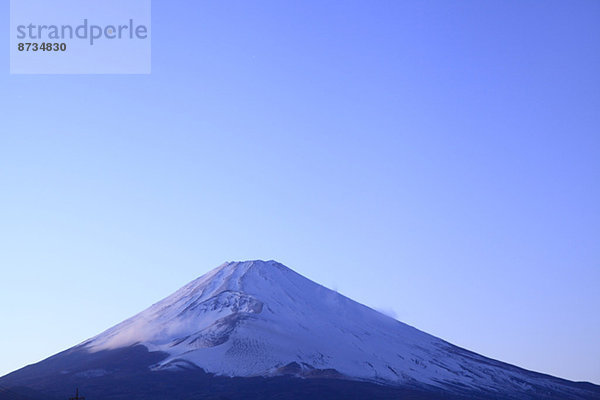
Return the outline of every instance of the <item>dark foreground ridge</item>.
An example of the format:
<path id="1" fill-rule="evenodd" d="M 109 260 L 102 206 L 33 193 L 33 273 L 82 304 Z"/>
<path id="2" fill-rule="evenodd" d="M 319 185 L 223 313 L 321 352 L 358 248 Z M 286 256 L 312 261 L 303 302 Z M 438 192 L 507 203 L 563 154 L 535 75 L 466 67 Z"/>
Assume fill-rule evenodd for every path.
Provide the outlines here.
<path id="1" fill-rule="evenodd" d="M 163 359 L 167 355 L 157 352 L 148 352 L 144 346 L 138 345 L 122 349 L 98 352 L 91 355 L 77 348 L 58 354 L 42 362 L 24 368 L 0 379 L 3 385 L 8 384 L 12 389 L 0 390 L 0 400 L 65 400 L 72 396 L 74 386 L 78 387 L 87 400 L 120 400 L 211 399 L 226 400 L 291 399 L 413 399 L 417 400 L 434 399 L 452 399 L 461 400 L 471 398 L 464 396 L 452 396 L 442 393 L 432 393 L 418 388 L 385 386 L 372 383 L 330 378 L 302 379 L 290 376 L 243 378 L 233 378 L 214 376 L 196 368 L 185 371 L 149 371 L 147 366 Z"/>
<path id="2" fill-rule="evenodd" d="M 559 399 L 551 393 L 537 392 L 527 396 L 515 397 L 500 393 L 471 393 L 467 390 L 450 393 L 433 387 L 407 386 L 397 387 L 344 379 L 318 378 L 306 379 L 290 376 L 243 378 L 229 378 L 209 374 L 198 368 L 174 371 L 152 371 L 147 367 L 167 357 L 165 353 L 150 352 L 143 346 L 137 345 L 121 349 L 104 351 L 90 354 L 83 349 L 75 348 L 58 354 L 44 361 L 27 367 L 0 378 L 0 400 L 65 400 L 72 396 L 73 388 L 78 387 L 87 400 L 202 400 L 250 400 L 351 399 L 462 400 L 475 399 L 488 400 L 511 399 Z M 573 383 L 574 388 L 589 391 L 590 397 L 573 397 L 573 399 L 600 399 L 600 393 L 597 386 L 585 383 Z"/>
<path id="3" fill-rule="evenodd" d="M 367 382 L 326 378 L 302 379 L 291 376 L 244 378 L 232 378 L 215 376 L 198 369 L 191 369 L 187 371 L 149 371 L 147 365 L 161 360 L 165 354 L 148 352 L 145 347 L 139 345 L 123 349 L 99 352 L 90 357 L 76 349 L 61 353 L 40 363 L 26 367 L 0 379 L 2 385 L 10 385 L 10 389 L 0 389 L 0 400 L 65 400 L 72 397 L 74 387 L 79 387 L 80 393 L 85 394 L 86 400 L 180 400 L 257 400 L 352 399 L 461 400 L 475 399 L 488 400 L 509 398 L 499 394 L 451 394 L 431 388 L 385 386 Z M 551 399 L 541 394 L 530 399 Z"/>

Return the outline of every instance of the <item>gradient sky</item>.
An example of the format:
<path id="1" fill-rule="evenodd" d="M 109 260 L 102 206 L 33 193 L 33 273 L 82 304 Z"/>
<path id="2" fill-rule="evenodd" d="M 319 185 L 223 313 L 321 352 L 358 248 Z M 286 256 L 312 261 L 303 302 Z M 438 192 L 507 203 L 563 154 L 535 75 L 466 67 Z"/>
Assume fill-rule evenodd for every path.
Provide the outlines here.
<path id="1" fill-rule="evenodd" d="M 429 333 L 485 355 L 531 369 L 574 380 L 600 381 L 600 1 L 585 1 L 194 1 L 153 1 L 153 73 L 148 76 L 9 76 L 8 49 L 0 54 L 6 72 L 0 75 L 0 375 L 68 348 L 130 316 L 227 260 L 275 259 L 314 280 Z M 0 10 L 0 20 L 9 21 L 7 3 Z M 8 29 L 1 34 L 8 46 Z"/>

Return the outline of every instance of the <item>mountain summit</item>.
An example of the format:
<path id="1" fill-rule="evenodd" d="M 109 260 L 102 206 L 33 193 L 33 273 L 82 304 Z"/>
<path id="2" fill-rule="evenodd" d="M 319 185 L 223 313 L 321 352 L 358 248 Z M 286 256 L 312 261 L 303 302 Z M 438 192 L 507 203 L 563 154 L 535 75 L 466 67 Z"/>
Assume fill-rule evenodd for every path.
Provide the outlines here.
<path id="1" fill-rule="evenodd" d="M 131 382 L 183 377 L 192 382 L 196 373 L 205 383 L 208 376 L 220 379 L 239 377 L 250 379 L 276 379 L 277 385 L 293 385 L 308 381 L 339 385 L 367 385 L 375 391 L 389 388 L 389 394 L 379 398 L 396 398 L 392 391 L 410 388 L 426 398 L 478 398 L 585 399 L 600 398 L 600 387 L 590 384 L 576 383 L 529 371 L 479 355 L 453 345 L 382 314 L 322 286 L 273 261 L 228 262 L 186 285 L 171 295 L 142 312 L 73 348 L 41 362 L 0 378 L 0 385 L 8 388 L 21 387 L 42 391 L 56 387 L 61 380 L 86 385 L 118 378 L 123 383 L 123 371 L 128 371 Z M 284 384 L 276 377 L 287 377 Z"/>
<path id="2" fill-rule="evenodd" d="M 145 345 L 150 351 L 164 351 L 170 356 L 152 366 L 153 370 L 189 368 L 192 364 L 215 374 L 231 376 L 269 376 L 292 370 L 300 375 L 339 374 L 348 377 L 377 381 L 399 383 L 415 379 L 429 383 L 435 378 L 450 377 L 443 369 L 436 374 L 427 370 L 426 361 L 439 352 L 443 342 L 375 311 L 311 281 L 279 263 L 272 261 L 249 261 L 226 263 L 182 288 L 170 296 L 141 313 L 82 344 L 92 352 L 139 344 Z"/>

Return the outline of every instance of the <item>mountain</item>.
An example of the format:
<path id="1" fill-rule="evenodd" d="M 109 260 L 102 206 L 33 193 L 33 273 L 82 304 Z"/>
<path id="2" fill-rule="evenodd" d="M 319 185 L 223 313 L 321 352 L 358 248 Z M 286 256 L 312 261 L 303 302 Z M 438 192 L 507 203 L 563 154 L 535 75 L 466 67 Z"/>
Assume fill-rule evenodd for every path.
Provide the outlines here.
<path id="1" fill-rule="evenodd" d="M 211 398 L 234 399 L 285 399 L 313 397 L 324 399 L 346 398 L 483 399 L 600 399 L 600 386 L 573 382 L 529 371 L 485 357 L 453 345 L 382 314 L 322 286 L 273 261 L 248 261 L 226 263 L 190 283 L 137 315 L 66 351 L 0 378 L 0 387 L 31 399 L 65 398 L 78 386 L 88 399 L 198 399 Z"/>

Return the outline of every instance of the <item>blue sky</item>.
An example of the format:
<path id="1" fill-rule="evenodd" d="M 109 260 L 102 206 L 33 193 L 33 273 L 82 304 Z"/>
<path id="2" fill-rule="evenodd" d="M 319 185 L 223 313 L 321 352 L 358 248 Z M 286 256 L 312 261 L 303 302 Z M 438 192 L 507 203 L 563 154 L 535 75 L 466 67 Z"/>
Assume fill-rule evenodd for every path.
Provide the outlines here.
<path id="1" fill-rule="evenodd" d="M 575 380 L 600 381 L 600 48 L 600 3 L 593 1 L 403 1 L 297 1 L 175 1 L 153 3 L 152 75 L 105 75 L 21 76 L 8 74 L 8 50 L 0 55 L 6 73 L 0 75 L 0 247 L 2 323 L 0 334 L 0 375 L 70 347 L 145 308 L 191 280 L 227 260 L 276 259 L 308 277 L 365 304 L 391 313 L 402 321 L 461 346 L 519 366 Z M 7 4 L 1 18 L 8 20 Z"/>

